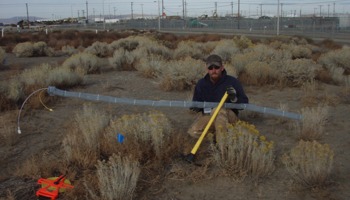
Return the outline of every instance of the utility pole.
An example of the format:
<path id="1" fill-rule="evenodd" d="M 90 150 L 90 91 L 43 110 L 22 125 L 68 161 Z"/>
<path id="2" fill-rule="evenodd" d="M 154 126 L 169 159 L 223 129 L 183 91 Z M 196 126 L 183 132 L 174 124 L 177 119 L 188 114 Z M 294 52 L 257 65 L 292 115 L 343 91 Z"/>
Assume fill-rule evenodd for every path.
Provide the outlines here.
<path id="1" fill-rule="evenodd" d="M 214 13 L 216 17 L 218 16 L 217 11 L 217 2 L 215 2 L 215 9 Z"/>
<path id="2" fill-rule="evenodd" d="M 185 4 L 184 0 L 182 0 L 183 8 L 183 29 L 185 29 Z"/>
<path id="3" fill-rule="evenodd" d="M 103 25 L 104 31 L 106 29 L 105 20 L 104 6 L 104 0 L 103 1 Z"/>
<path id="4" fill-rule="evenodd" d="M 88 1 L 86 1 L 86 23 L 88 23 Z"/>
<path id="5" fill-rule="evenodd" d="M 164 0 L 162 0 L 162 19 L 165 14 L 164 9 L 165 9 L 164 4 Z"/>
<path id="6" fill-rule="evenodd" d="M 328 17 L 330 17 L 330 14 L 329 16 L 330 13 L 330 9 L 329 11 L 330 7 L 330 4 L 328 4 Z"/>
<path id="7" fill-rule="evenodd" d="M 264 4 L 260 4 L 260 18 L 262 15 L 262 5 Z"/>
<path id="8" fill-rule="evenodd" d="M 237 22 L 237 28 L 240 29 L 240 0 L 238 0 L 238 13 L 237 18 L 238 22 L 237 20 L 238 24 Z"/>
<path id="9" fill-rule="evenodd" d="M 333 2 L 333 17 L 335 17 L 335 2 Z"/>
<path id="10" fill-rule="evenodd" d="M 131 2 L 131 19 L 133 19 L 133 2 Z"/>
<path id="11" fill-rule="evenodd" d="M 160 13 L 160 4 L 159 0 L 158 1 L 158 31 L 160 32 L 161 25 L 160 16 L 161 18 Z"/>
<path id="12" fill-rule="evenodd" d="M 142 20 L 144 18 L 143 11 L 143 4 L 141 4 L 142 16 Z"/>
<path id="13" fill-rule="evenodd" d="M 279 8 L 280 4 L 280 0 L 278 0 L 277 7 L 277 37 L 279 34 L 280 29 L 279 31 L 280 28 L 280 6 Z"/>
<path id="14" fill-rule="evenodd" d="M 322 15 L 322 11 L 321 13 L 322 9 L 322 5 L 319 5 L 320 9 L 320 18 Z"/>
<path id="15" fill-rule="evenodd" d="M 187 4 L 186 0 L 185 1 L 185 19 L 187 16 Z"/>
<path id="16" fill-rule="evenodd" d="M 116 7 L 114 7 L 114 18 L 116 18 Z"/>
<path id="17" fill-rule="evenodd" d="M 27 18 L 28 30 L 30 27 L 29 15 L 28 8 L 28 3 L 26 3 L 26 6 Z"/>

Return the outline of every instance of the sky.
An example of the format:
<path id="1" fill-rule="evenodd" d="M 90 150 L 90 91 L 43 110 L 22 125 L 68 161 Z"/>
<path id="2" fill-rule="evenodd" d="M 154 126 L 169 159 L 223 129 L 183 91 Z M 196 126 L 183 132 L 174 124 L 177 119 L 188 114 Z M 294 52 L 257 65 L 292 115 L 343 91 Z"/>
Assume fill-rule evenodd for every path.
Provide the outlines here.
<path id="1" fill-rule="evenodd" d="M 280 5 L 281 11 L 285 16 L 291 14 L 313 14 L 325 16 L 332 16 L 333 12 L 338 13 L 350 13 L 350 0 L 7 0 L 0 0 L 0 18 L 8 18 L 18 16 L 27 16 L 27 6 L 29 15 L 49 19 L 58 19 L 70 17 L 76 17 L 86 15 L 86 10 L 88 10 L 88 14 L 97 16 L 105 14 L 111 17 L 122 15 L 131 15 L 132 12 L 135 15 L 158 15 L 158 4 L 162 9 L 162 1 L 163 1 L 164 9 L 165 14 L 169 16 L 178 15 L 183 16 L 183 2 L 186 2 L 186 16 L 192 17 L 196 16 L 205 15 L 212 16 L 215 10 L 219 16 L 224 16 L 233 13 L 235 16 L 238 12 L 238 1 L 241 15 L 246 16 L 260 15 L 277 16 L 277 5 L 279 1 Z"/>

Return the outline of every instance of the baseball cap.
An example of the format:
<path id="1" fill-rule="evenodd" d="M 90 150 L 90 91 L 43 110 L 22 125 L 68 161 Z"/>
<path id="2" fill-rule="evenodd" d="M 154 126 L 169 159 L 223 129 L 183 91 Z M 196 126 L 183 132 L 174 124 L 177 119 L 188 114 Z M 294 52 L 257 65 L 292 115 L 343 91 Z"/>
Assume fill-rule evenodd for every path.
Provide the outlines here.
<path id="1" fill-rule="evenodd" d="M 215 54 L 211 54 L 213 55 L 208 56 L 206 60 L 206 66 L 207 68 L 213 65 L 218 66 L 222 66 L 222 61 L 221 57 Z"/>

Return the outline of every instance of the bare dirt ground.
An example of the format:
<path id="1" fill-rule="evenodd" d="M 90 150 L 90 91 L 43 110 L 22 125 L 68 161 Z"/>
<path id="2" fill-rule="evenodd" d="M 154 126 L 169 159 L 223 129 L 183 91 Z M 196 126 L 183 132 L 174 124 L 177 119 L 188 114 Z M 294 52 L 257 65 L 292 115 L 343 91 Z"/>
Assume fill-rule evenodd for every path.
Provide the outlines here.
<path id="1" fill-rule="evenodd" d="M 269 115 L 253 115 L 243 110 L 241 118 L 255 125 L 259 131 L 276 144 L 276 169 L 272 175 L 257 182 L 249 179 L 239 180 L 223 176 L 212 176 L 210 165 L 206 171 L 201 167 L 185 163 L 180 156 L 176 157 L 169 169 L 169 174 L 159 184 L 151 184 L 137 194 L 136 199 L 286 199 L 350 199 L 350 158 L 347 153 L 350 149 L 350 113 L 350 99 L 338 101 L 331 106 L 326 131 L 320 142 L 329 144 L 334 151 L 335 155 L 332 183 L 327 187 L 315 190 L 300 188 L 292 184 L 292 180 L 280 159 L 281 155 L 289 151 L 298 141 L 298 136 L 293 128 L 296 121 L 276 117 Z M 82 108 L 83 104 L 87 103 L 105 110 L 115 116 L 120 116 L 127 114 L 143 113 L 152 110 L 158 110 L 165 114 L 171 121 L 178 134 L 188 138 L 186 131 L 196 116 L 183 108 L 148 107 L 90 102 L 78 99 L 56 97 L 55 101 L 47 105 L 55 110 L 49 113 L 45 108 L 29 109 L 25 108 L 21 115 L 20 126 L 23 134 L 16 134 L 18 110 L 1 112 L 0 119 L 13 128 L 14 142 L 10 145 L 1 143 L 0 152 L 0 198 L 5 200 L 8 196 L 12 196 L 16 199 L 36 199 L 35 192 L 38 187 L 36 180 L 19 178 L 14 175 L 15 170 L 32 156 L 39 155 L 48 156 L 48 162 L 54 162 L 63 156 L 58 150 L 69 126 L 67 126 L 75 112 Z M 128 98 L 158 100 L 189 100 L 192 92 L 165 92 L 160 90 L 155 80 L 143 78 L 137 71 L 112 71 L 94 75 L 87 75 L 84 86 L 71 89 L 76 91 Z M 300 88 L 285 88 L 244 86 L 251 103 L 262 106 L 276 108 L 281 104 L 287 104 L 290 112 L 299 112 L 302 105 L 302 98 L 303 94 Z M 0 78 L 4 80 L 16 72 L 12 70 L 20 70 L 44 62 L 61 62 L 67 58 L 61 57 L 47 58 L 16 58 L 11 54 L 7 62 L 19 69 L 5 69 L 0 71 Z M 184 177 L 171 176 L 171 170 L 175 170 L 178 165 L 187 166 L 190 174 L 199 173 L 201 178 L 194 180 Z M 338 97 L 344 87 L 321 84 L 320 93 Z M 204 154 L 198 156 L 199 161 L 205 160 Z M 207 147 L 203 145 L 199 154 Z"/>

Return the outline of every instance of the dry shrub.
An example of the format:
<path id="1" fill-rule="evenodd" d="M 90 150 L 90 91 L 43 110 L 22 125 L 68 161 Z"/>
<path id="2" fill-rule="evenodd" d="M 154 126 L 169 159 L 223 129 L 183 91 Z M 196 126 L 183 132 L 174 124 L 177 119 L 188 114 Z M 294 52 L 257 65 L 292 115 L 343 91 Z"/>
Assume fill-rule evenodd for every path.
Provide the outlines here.
<path id="1" fill-rule="evenodd" d="M 141 72 L 142 75 L 147 78 L 156 78 L 160 76 L 162 72 L 162 70 L 161 70 L 166 64 L 166 63 L 161 56 L 154 55 L 150 55 L 150 56 L 142 58 L 141 58 L 139 63 L 135 66 L 137 70 L 137 71 Z"/>
<path id="2" fill-rule="evenodd" d="M 302 123 L 300 133 L 300 139 L 305 140 L 313 140 L 320 139 L 321 137 L 324 133 L 325 126 L 327 122 L 328 112 L 328 107 L 325 105 L 319 105 L 318 107 L 314 107 L 312 108 L 308 107 L 301 109 L 301 113 L 303 117 L 302 119 Z"/>
<path id="3" fill-rule="evenodd" d="M 160 78 L 160 86 L 163 90 L 167 91 L 176 90 L 180 91 L 185 90 L 190 90 L 196 83 L 205 73 L 204 62 L 199 60 L 196 60 L 188 57 L 183 60 L 173 61 L 169 61 L 162 69 L 162 73 L 159 78 Z"/>
<path id="4" fill-rule="evenodd" d="M 295 60 L 286 60 L 281 70 L 281 82 L 284 82 L 286 85 L 294 87 L 298 87 L 302 86 L 304 82 L 309 82 L 315 79 L 316 74 L 316 70 L 321 68 L 321 66 L 317 64 L 313 61 L 309 59 L 297 59 Z"/>
<path id="5" fill-rule="evenodd" d="M 203 56 L 205 55 L 209 55 L 215 48 L 218 42 L 219 41 L 209 41 L 205 43 L 197 43 L 199 44 L 199 48 L 200 48 L 203 54 Z M 205 58 L 204 56 L 203 58 Z"/>
<path id="6" fill-rule="evenodd" d="M 328 39 L 323 40 L 319 45 L 319 46 L 323 47 L 322 48 L 334 50 L 339 49 L 343 48 L 342 47 L 342 45 L 338 43 L 337 44 L 334 40 Z"/>
<path id="7" fill-rule="evenodd" d="M 15 46 L 13 50 L 13 52 L 16 56 L 17 57 L 29 57 L 33 55 L 34 47 L 33 49 L 33 44 L 30 42 L 23 42 L 25 43 L 20 43 Z"/>
<path id="8" fill-rule="evenodd" d="M 229 62 L 231 61 L 231 57 L 236 54 L 240 52 L 239 46 L 238 48 L 234 40 L 223 39 L 218 42 L 217 45 L 213 51 L 212 54 L 216 54 L 220 56 L 225 62 Z"/>
<path id="9" fill-rule="evenodd" d="M 119 50 L 115 50 L 113 54 L 113 57 L 109 58 L 109 62 L 112 67 L 117 70 L 135 70 L 135 66 L 134 66 L 137 60 L 135 54 L 127 50 L 121 49 L 117 49 Z"/>
<path id="10" fill-rule="evenodd" d="M 292 148 L 290 152 L 283 155 L 282 160 L 291 176 L 297 183 L 309 188 L 321 187 L 326 185 L 330 180 L 330 178 L 333 166 L 333 159 L 334 153 L 327 144 L 321 144 L 316 141 L 305 141 L 301 140 L 296 147 Z"/>
<path id="11" fill-rule="evenodd" d="M 6 54 L 5 49 L 4 51 L 2 47 L 0 47 L 0 67 L 4 62 Z"/>
<path id="12" fill-rule="evenodd" d="M 72 126 L 69 133 L 65 137 L 62 143 L 65 154 L 65 158 L 68 163 L 73 163 L 77 166 L 84 169 L 94 166 L 99 158 L 100 152 L 100 139 L 99 141 L 101 131 L 107 126 L 108 122 L 108 117 L 105 113 L 98 109 L 88 105 L 84 105 L 82 110 L 75 114 Z"/>
<path id="13" fill-rule="evenodd" d="M 34 43 L 30 42 L 26 42 L 17 44 L 13 50 L 13 52 L 16 56 L 17 57 L 22 57 L 41 56 L 53 56 L 54 52 L 54 50 L 53 49 L 48 47 L 46 43 L 42 41 L 41 41 Z"/>
<path id="14" fill-rule="evenodd" d="M 316 75 L 315 79 L 320 81 L 324 83 L 332 83 L 333 81 L 332 75 L 329 70 L 328 70 L 324 68 L 317 70 L 316 71 Z"/>
<path id="15" fill-rule="evenodd" d="M 78 50 L 73 47 L 75 46 L 68 45 L 64 45 L 63 47 L 62 45 L 61 51 L 65 54 L 70 56 L 79 52 Z"/>
<path id="16" fill-rule="evenodd" d="M 313 51 L 306 46 L 298 45 L 288 44 L 290 45 L 284 44 L 280 47 L 283 49 L 290 51 L 292 55 L 292 59 L 297 59 L 304 58 L 308 59 L 311 58 L 312 52 Z"/>
<path id="17" fill-rule="evenodd" d="M 110 53 L 109 48 L 109 47 L 107 43 L 103 42 L 95 41 L 91 46 L 87 47 L 84 51 L 85 53 L 89 53 L 95 55 L 99 57 L 106 57 L 112 54 Z"/>
<path id="18" fill-rule="evenodd" d="M 69 88 L 74 86 L 79 85 L 83 82 L 84 74 L 79 72 L 80 71 L 71 71 L 70 69 L 61 67 L 58 67 L 54 68 L 47 74 L 46 79 L 46 84 L 52 86 L 54 86 L 62 88 Z"/>
<path id="19" fill-rule="evenodd" d="M 88 53 L 77 53 L 79 54 L 75 54 L 70 57 L 63 62 L 62 67 L 66 67 L 74 71 L 78 70 L 84 72 L 84 74 L 90 74 L 100 72 L 102 69 L 99 58 L 95 55 Z"/>
<path id="20" fill-rule="evenodd" d="M 249 48 L 253 46 L 253 42 L 248 38 L 245 36 L 243 35 L 238 38 L 237 36 L 233 37 L 235 38 L 233 39 L 237 47 L 241 50 L 243 50 Z"/>
<path id="21" fill-rule="evenodd" d="M 116 200 L 133 199 L 134 193 L 137 183 L 140 172 L 140 167 L 138 161 L 135 161 L 128 157 L 122 157 L 119 155 L 114 154 L 109 158 L 108 162 L 102 161 L 98 161 L 97 166 L 96 164 L 99 191 L 102 199 L 109 200 Z"/>
<path id="22" fill-rule="evenodd" d="M 12 101 L 17 102 L 24 99 L 25 95 L 28 95 L 35 90 L 40 88 L 44 88 L 48 86 L 69 87 L 77 85 L 81 83 L 83 79 L 83 75 L 73 72 L 68 69 L 58 67 L 54 67 L 46 63 L 45 63 L 37 67 L 31 69 L 25 70 L 19 75 L 13 79 L 11 79 L 9 83 L 6 87 L 4 92 L 6 96 L 6 98 Z"/>
<path id="23" fill-rule="evenodd" d="M 321 56 L 318 61 L 321 64 L 328 70 L 330 71 L 332 78 L 336 83 L 341 84 L 350 85 L 350 63 L 349 59 L 350 55 L 350 48 L 348 47 L 344 47 L 344 48 L 337 50 L 331 51 Z"/>
<path id="24" fill-rule="evenodd" d="M 265 62 L 253 61 L 245 66 L 245 70 L 247 77 L 245 81 L 246 84 L 255 85 L 263 85 L 272 83 L 279 78 L 276 70 L 272 68 L 269 64 Z"/>
<path id="25" fill-rule="evenodd" d="M 261 135 L 257 129 L 254 126 L 242 121 L 238 121 L 235 125 L 227 125 L 227 131 L 221 129 L 217 134 L 217 144 L 213 146 L 213 155 L 215 160 L 220 167 L 224 169 L 224 171 L 230 175 L 236 176 L 240 178 L 244 177 L 245 175 L 249 175 L 254 178 L 259 178 L 271 174 L 274 169 L 274 160 L 273 143 L 266 140 L 265 136 Z"/>
<path id="26" fill-rule="evenodd" d="M 33 56 L 53 56 L 54 52 L 54 50 L 52 48 L 48 47 L 46 43 L 42 41 L 40 41 L 33 44 Z"/>
<path id="27" fill-rule="evenodd" d="M 132 51 L 136 49 L 139 45 L 139 40 L 133 36 L 130 37 L 121 39 L 114 41 L 108 46 L 111 52 L 115 52 L 115 50 L 122 49 L 129 51 Z"/>
<path id="28" fill-rule="evenodd" d="M 238 74 L 240 74 L 245 71 L 245 67 L 249 64 L 253 62 L 264 62 L 270 65 L 277 70 L 282 66 L 281 61 L 287 60 L 291 59 L 291 55 L 289 52 L 281 50 L 277 50 L 269 46 L 261 44 L 259 44 L 246 49 L 245 49 L 242 54 L 237 54 L 232 57 L 231 60 L 232 65 L 236 67 Z"/>
<path id="29" fill-rule="evenodd" d="M 170 121 L 162 113 L 156 112 L 151 112 L 147 114 L 143 114 L 125 115 L 111 122 L 110 126 L 106 129 L 106 133 L 104 134 L 103 139 L 102 152 L 106 155 L 110 155 L 115 152 L 124 151 L 125 154 L 128 154 L 142 162 L 146 161 L 155 157 L 160 159 L 164 157 L 167 153 L 165 149 L 170 141 L 171 133 L 172 129 Z M 124 135 L 126 141 L 122 144 L 117 144 L 115 140 L 110 139 L 116 137 L 117 133 Z M 156 156 L 148 155 L 148 154 L 153 154 Z"/>
<path id="30" fill-rule="evenodd" d="M 227 71 L 227 74 L 235 77 L 238 77 L 238 75 L 237 71 L 235 67 L 230 64 L 232 63 L 224 63 L 225 70 Z"/>
<path id="31" fill-rule="evenodd" d="M 181 41 L 177 46 L 177 47 L 174 51 L 174 59 L 181 59 L 189 56 L 197 59 L 202 58 L 203 54 L 199 47 L 197 46 L 200 44 L 193 41 Z"/>
<path id="32" fill-rule="evenodd" d="M 158 55 L 162 57 L 167 60 L 171 59 L 172 57 L 173 52 L 170 49 L 159 42 L 153 39 L 147 38 L 149 37 L 136 37 L 138 40 L 140 44 L 135 51 L 140 50 L 146 52 L 146 55 L 145 54 L 138 56 L 141 58 L 146 56 L 149 55 Z"/>

